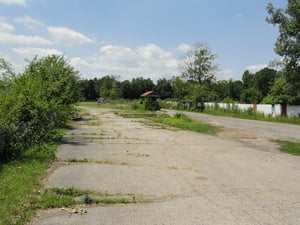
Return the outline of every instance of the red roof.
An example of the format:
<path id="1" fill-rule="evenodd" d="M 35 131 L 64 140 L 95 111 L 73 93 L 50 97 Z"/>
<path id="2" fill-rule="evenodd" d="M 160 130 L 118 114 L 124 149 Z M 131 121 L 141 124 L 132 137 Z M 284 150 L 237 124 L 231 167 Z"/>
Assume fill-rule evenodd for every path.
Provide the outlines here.
<path id="1" fill-rule="evenodd" d="M 140 95 L 140 97 L 150 97 L 157 98 L 160 96 L 154 91 L 148 91 Z"/>

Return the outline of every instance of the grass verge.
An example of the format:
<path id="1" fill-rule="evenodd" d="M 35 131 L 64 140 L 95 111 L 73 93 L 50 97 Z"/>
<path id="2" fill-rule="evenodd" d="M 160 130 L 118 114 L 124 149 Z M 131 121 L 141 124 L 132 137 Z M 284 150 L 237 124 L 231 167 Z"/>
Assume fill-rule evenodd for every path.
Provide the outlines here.
<path id="1" fill-rule="evenodd" d="M 41 180 L 55 157 L 56 144 L 48 144 L 43 146 L 38 146 L 25 152 L 22 158 L 1 166 L 0 175 L 0 225 L 19 225 L 24 224 L 30 220 L 35 214 L 35 208 L 30 204 L 33 197 L 40 193 L 41 187 Z"/>
<path id="2" fill-rule="evenodd" d="M 281 151 L 295 155 L 300 156 L 300 143 L 288 141 L 278 140 L 280 141 L 276 141 L 279 143 L 280 147 L 280 151 Z"/>

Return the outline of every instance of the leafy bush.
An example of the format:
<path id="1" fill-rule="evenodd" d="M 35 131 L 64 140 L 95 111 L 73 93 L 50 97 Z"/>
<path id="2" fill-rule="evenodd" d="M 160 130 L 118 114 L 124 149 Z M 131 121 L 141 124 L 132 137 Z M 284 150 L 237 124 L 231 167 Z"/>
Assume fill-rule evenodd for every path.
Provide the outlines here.
<path id="1" fill-rule="evenodd" d="M 0 161 L 8 160 L 16 157 L 29 147 L 37 144 L 53 140 L 55 133 L 55 129 L 65 125 L 75 111 L 75 105 L 81 98 L 81 92 L 79 88 L 79 79 L 78 72 L 72 67 L 68 63 L 63 56 L 52 55 L 44 58 L 34 58 L 28 65 L 23 73 L 19 74 L 14 73 L 9 63 L 1 59 L 0 62 L 0 72 L 2 72 L 0 79 L 0 141 L 1 145 L 0 150 Z"/>
<path id="2" fill-rule="evenodd" d="M 175 113 L 174 116 L 174 118 L 184 120 L 182 121 L 191 122 L 192 121 L 191 118 L 190 118 L 186 115 L 182 113 Z"/>
<path id="3" fill-rule="evenodd" d="M 145 98 L 144 101 L 144 106 L 146 110 L 154 111 L 159 110 L 160 110 L 161 106 L 160 108 L 158 101 L 157 103 L 156 99 L 149 98 Z"/>
<path id="4" fill-rule="evenodd" d="M 131 109 L 136 110 L 145 110 L 145 108 L 144 103 L 143 105 L 141 101 L 136 99 L 137 100 L 132 100 L 131 105 L 130 103 Z"/>

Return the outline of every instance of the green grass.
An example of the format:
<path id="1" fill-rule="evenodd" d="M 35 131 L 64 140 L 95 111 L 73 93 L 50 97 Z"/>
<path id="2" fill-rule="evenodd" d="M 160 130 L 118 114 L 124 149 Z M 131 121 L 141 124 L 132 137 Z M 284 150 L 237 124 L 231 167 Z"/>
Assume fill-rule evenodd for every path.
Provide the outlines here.
<path id="1" fill-rule="evenodd" d="M 102 108 L 117 109 L 122 110 L 126 109 L 130 109 L 130 105 L 128 103 L 120 102 L 121 103 L 115 102 L 111 102 L 98 104 L 97 102 L 81 102 L 80 101 L 79 106 L 86 107 Z"/>
<path id="2" fill-rule="evenodd" d="M 189 130 L 197 132 L 206 134 L 215 135 L 219 130 L 219 128 L 209 124 L 194 120 L 191 119 L 184 114 L 178 113 L 177 113 L 172 117 L 167 115 L 161 114 L 159 114 L 155 117 L 150 117 L 149 119 L 156 122 L 168 125 L 174 127 L 182 129 Z"/>
<path id="3" fill-rule="evenodd" d="M 54 159 L 54 153 L 56 149 L 56 145 L 54 144 L 36 147 L 40 149 L 31 149 L 26 152 L 21 159 L 2 165 L 1 164 L 0 179 L 0 225 L 10 225 L 14 224 L 16 225 L 23 224 L 31 219 L 35 214 L 35 208 L 30 204 L 35 196 L 39 195 L 41 188 L 41 179 L 43 178 L 46 171 Z"/>
<path id="4" fill-rule="evenodd" d="M 300 156 L 300 143 L 296 142 L 287 141 L 279 140 L 280 141 L 276 141 L 279 143 L 280 147 L 279 149 L 284 152 L 299 156 Z"/>
<path id="5" fill-rule="evenodd" d="M 119 198 L 109 194 L 105 193 L 79 189 L 72 187 L 70 188 L 56 188 L 46 189 L 41 195 L 36 197 L 32 199 L 31 204 L 34 208 L 44 209 L 53 208 L 71 207 L 80 204 L 125 204 L 136 203 L 135 198 Z"/>
<path id="6" fill-rule="evenodd" d="M 170 116 L 164 113 L 159 112 L 139 111 L 127 110 L 122 112 L 118 112 L 116 113 L 120 115 L 127 118 L 145 118 L 158 124 L 160 124 L 178 128 L 197 132 L 207 134 L 214 135 L 220 131 L 220 129 L 219 128 L 214 126 L 197 120 L 193 120 L 184 114 L 182 113 L 177 113 L 173 116 Z"/>

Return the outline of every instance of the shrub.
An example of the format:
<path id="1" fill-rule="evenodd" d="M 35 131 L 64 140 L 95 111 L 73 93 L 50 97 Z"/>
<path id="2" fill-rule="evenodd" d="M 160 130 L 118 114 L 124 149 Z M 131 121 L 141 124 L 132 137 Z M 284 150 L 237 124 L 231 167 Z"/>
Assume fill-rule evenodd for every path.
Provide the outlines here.
<path id="1" fill-rule="evenodd" d="M 52 55 L 41 59 L 35 58 L 30 62 L 23 73 L 17 75 L 13 73 L 8 63 L 2 63 L 6 61 L 0 60 L 0 72 L 2 69 L 2 77 L 0 77 L 0 112 L 1 116 L 0 121 L 0 161 L 8 160 L 16 157 L 24 150 L 34 145 L 53 140 L 56 129 L 65 125 L 75 111 L 74 104 L 81 99 L 81 92 L 79 88 L 79 81 L 78 72 L 66 62 L 63 56 L 58 56 Z"/>

